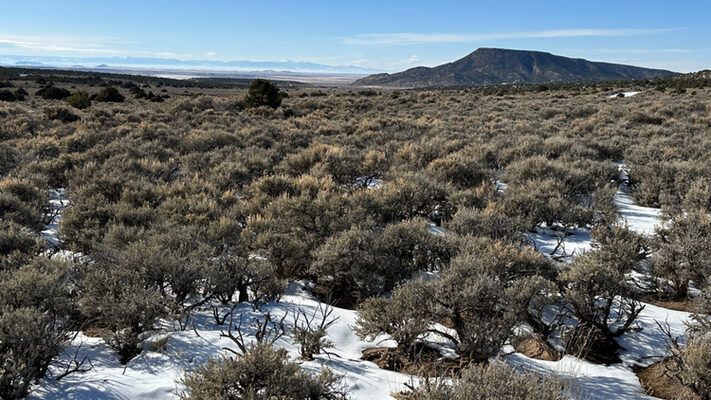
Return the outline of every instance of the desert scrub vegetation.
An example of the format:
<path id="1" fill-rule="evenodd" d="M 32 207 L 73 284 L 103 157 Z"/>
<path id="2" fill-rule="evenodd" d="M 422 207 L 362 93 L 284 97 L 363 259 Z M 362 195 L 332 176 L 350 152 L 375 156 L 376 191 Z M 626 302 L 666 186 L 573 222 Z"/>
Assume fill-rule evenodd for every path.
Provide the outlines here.
<path id="1" fill-rule="evenodd" d="M 693 311 L 689 328 L 683 338 L 673 336 L 668 325 L 659 324 L 668 336 L 667 349 L 669 356 L 662 361 L 665 371 L 674 381 L 687 389 L 699 399 L 706 399 L 711 398 L 711 370 L 709 366 L 711 362 L 711 341 L 709 337 L 711 330 L 711 287 L 707 286 L 701 292 L 699 296 L 694 299 Z"/>
<path id="2" fill-rule="evenodd" d="M 91 106 L 91 102 L 90 97 L 88 93 L 84 91 L 77 91 L 65 99 L 68 104 L 78 109 L 83 109 L 87 108 Z"/>
<path id="3" fill-rule="evenodd" d="M 0 344 L 0 394 L 3 399 L 17 399 L 25 397 L 29 392 L 31 385 L 36 384 L 44 376 L 53 360 L 57 356 L 63 351 L 70 336 L 70 331 L 77 328 L 75 297 L 70 288 L 73 277 L 69 265 L 61 261 L 50 259 L 40 253 L 43 246 L 32 232 L 0 221 L 4 228 L 0 240 Z"/>
<path id="4" fill-rule="evenodd" d="M 348 398 L 341 382 L 341 378 L 328 369 L 315 376 L 303 371 L 299 365 L 289 359 L 286 351 L 266 344 L 256 344 L 250 346 L 245 353 L 235 357 L 224 357 L 220 359 L 211 359 L 206 364 L 186 373 L 181 382 L 186 388 L 179 397 L 185 400 L 226 400 L 239 398 L 250 399 L 267 399 L 282 398 L 287 399 L 344 400 Z"/>
<path id="5" fill-rule="evenodd" d="M 454 378 L 452 384 L 439 380 L 426 380 L 403 397 L 409 400 L 443 400 L 447 399 L 456 400 L 473 399 L 471 398 L 498 400 L 512 399 L 531 400 L 535 399 L 548 400 L 562 400 L 574 398 L 564 393 L 564 386 L 561 382 L 551 378 L 540 376 L 533 372 L 521 372 L 505 365 L 492 364 L 485 366 L 472 366 L 463 371 L 459 376 Z"/>
<path id="6" fill-rule="evenodd" d="M 289 280 L 310 280 L 315 295 L 336 305 L 358 310 L 357 334 L 370 339 L 385 335 L 395 340 L 400 358 L 415 364 L 433 336 L 459 356 L 455 370 L 466 370 L 454 385 L 420 398 L 439 398 L 480 384 L 471 382 L 525 379 L 519 386 L 544 398 L 561 394 L 535 377 L 483 365 L 517 334 L 515 327 L 525 324 L 544 341 L 564 328 L 544 316 L 558 309 L 572 326 L 582 326 L 596 340 L 607 342 L 634 329 L 641 293 L 624 278 L 632 272 L 653 271 L 653 294 L 685 299 L 708 283 L 706 229 L 711 197 L 707 164 L 711 148 L 708 88 L 693 95 L 648 90 L 630 99 L 605 99 L 597 87 L 550 87 L 546 90 L 484 89 L 359 92 L 348 89 L 290 89 L 288 98 L 262 82 L 252 89 L 156 86 L 158 81 L 65 77 L 49 87 L 32 79 L 25 102 L 0 102 L 0 268 L 9 291 L 40 282 L 46 299 L 28 294 L 14 298 L 2 296 L 2 331 L 15 338 L 21 324 L 37 324 L 39 348 L 46 350 L 31 361 L 22 382 L 6 384 L 11 393 L 24 393 L 62 346 L 65 330 L 78 324 L 99 332 L 124 364 L 142 352 L 146 341 L 160 325 L 189 329 L 190 314 L 199 308 L 250 302 L 256 308 L 279 301 Z M 187 375 L 185 398 L 209 398 L 219 390 L 260 390 L 239 384 L 234 376 L 261 363 L 284 371 L 284 382 L 302 381 L 290 387 L 274 386 L 275 390 L 329 390 L 335 379 L 303 375 L 279 350 L 264 347 L 230 358 L 215 360 Z M 618 224 L 614 196 L 621 179 L 615 161 L 628 164 L 630 193 L 643 204 L 662 206 L 669 223 L 653 238 L 639 237 Z M 594 250 L 566 264 L 533 250 L 526 233 L 547 229 L 564 236 L 577 229 L 593 229 Z M 69 203 L 59 225 L 60 247 L 86 256 L 70 267 L 46 265 L 50 248 L 39 234 L 47 223 L 48 189 L 64 189 Z M 56 100 L 59 86 L 76 85 L 75 93 L 97 93 L 87 109 Z M 327 345 L 317 333 L 301 332 L 304 359 Z M 17 340 L 2 350 L 3 357 L 19 357 Z"/>
<path id="7" fill-rule="evenodd" d="M 0 90 L 0 101 L 11 102 L 20 101 L 24 101 L 28 94 L 23 88 L 19 88 L 13 91 L 7 90 Z"/>
<path id="8" fill-rule="evenodd" d="M 70 96 L 70 91 L 64 88 L 54 86 L 50 83 L 37 91 L 34 95 L 40 96 L 45 99 L 60 100 L 64 99 Z"/>
<path id="9" fill-rule="evenodd" d="M 707 213 L 692 212 L 682 215 L 678 215 L 668 220 L 666 226 L 658 231 L 658 238 L 655 251 L 652 258 L 653 274 L 660 284 L 659 292 L 678 299 L 687 298 L 690 288 L 694 285 L 698 288 L 704 288 L 708 284 L 711 273 L 711 265 L 709 261 L 711 220 Z"/>
<path id="10" fill-rule="evenodd" d="M 106 86 L 93 96 L 92 95 L 92 99 L 99 102 L 113 102 L 118 103 L 123 102 L 125 98 L 118 89 L 112 86 Z"/>
<path id="11" fill-rule="evenodd" d="M 69 109 L 62 107 L 49 107 L 44 109 L 44 113 L 46 117 L 51 120 L 57 120 L 64 123 L 69 123 L 74 122 L 79 120 L 80 118 L 79 116 L 73 113 Z"/>
<path id="12" fill-rule="evenodd" d="M 555 273 L 550 263 L 540 254 L 528 248 L 521 249 L 514 245 L 485 238 L 463 238 L 459 244 L 459 251 L 449 264 L 439 269 L 440 278 L 428 280 L 419 279 L 408 281 L 394 291 L 390 299 L 372 298 L 362 304 L 356 332 L 363 338 L 374 338 L 386 332 L 397 341 L 400 348 L 411 357 L 416 357 L 415 344 L 429 333 L 439 335 L 451 342 L 461 359 L 467 362 L 482 362 L 495 355 L 511 334 L 511 330 L 522 315 L 545 304 L 537 301 L 539 292 L 550 288 L 544 281 Z M 528 284 L 535 281 L 535 285 Z"/>

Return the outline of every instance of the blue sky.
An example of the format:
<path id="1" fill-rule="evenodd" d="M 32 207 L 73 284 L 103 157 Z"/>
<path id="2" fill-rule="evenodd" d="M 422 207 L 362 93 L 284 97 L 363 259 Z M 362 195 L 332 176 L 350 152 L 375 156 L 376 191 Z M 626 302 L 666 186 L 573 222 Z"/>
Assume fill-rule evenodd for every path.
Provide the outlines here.
<path id="1" fill-rule="evenodd" d="M 663 68 L 686 72 L 711 67 L 711 1 L 595 1 L 391 1 L 383 0 L 337 1 L 186 1 L 176 0 L 66 1 L 0 0 L 0 54 L 91 57 L 95 56 L 150 57 L 189 59 L 276 61 L 291 60 L 336 65 L 353 65 L 391 71 L 422 65 L 432 66 L 457 59 L 480 47 L 497 47 L 540 50 L 567 56 Z"/>

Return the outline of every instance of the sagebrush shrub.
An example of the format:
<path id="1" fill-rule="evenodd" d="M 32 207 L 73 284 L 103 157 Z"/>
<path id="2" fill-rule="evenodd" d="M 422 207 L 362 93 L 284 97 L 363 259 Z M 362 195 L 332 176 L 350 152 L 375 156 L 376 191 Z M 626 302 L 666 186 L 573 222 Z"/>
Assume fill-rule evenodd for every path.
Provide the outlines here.
<path id="1" fill-rule="evenodd" d="M 232 300 L 233 296 L 238 293 L 238 302 L 254 301 L 257 305 L 276 300 L 282 295 L 286 287 L 286 281 L 277 278 L 273 265 L 267 259 L 256 255 L 248 256 L 237 254 L 225 246 L 221 255 L 213 260 L 208 266 L 206 283 L 204 293 L 215 297 L 225 304 Z"/>
<path id="2" fill-rule="evenodd" d="M 427 310 L 423 307 L 421 312 L 418 312 L 422 301 L 420 289 L 420 284 L 410 282 L 398 287 L 393 290 L 392 296 L 388 299 L 381 297 L 371 297 L 359 305 L 357 323 L 354 330 L 359 337 L 369 340 L 373 340 L 381 334 L 387 334 L 397 343 L 399 347 L 408 352 L 412 349 L 415 343 L 426 333 L 430 319 L 426 314 Z"/>
<path id="3" fill-rule="evenodd" d="M 485 366 L 470 366 L 449 384 L 448 382 L 427 380 L 405 396 L 409 400 L 466 400 L 473 399 L 506 400 L 514 399 L 521 400 L 561 400 L 573 398 L 566 394 L 563 383 L 550 377 L 545 377 L 533 372 L 523 372 L 509 366 L 491 363 Z"/>
<path id="4" fill-rule="evenodd" d="M 705 288 L 711 275 L 711 219 L 706 213 L 693 212 L 673 217 L 663 228 L 659 230 L 656 242 L 656 251 L 652 256 L 653 276 L 666 280 L 670 284 L 661 286 L 662 293 L 670 294 L 677 299 L 682 299 L 687 297 L 690 285 Z"/>
<path id="5" fill-rule="evenodd" d="M 641 164 L 634 163 L 630 165 L 631 170 L 629 176 L 635 199 L 642 205 L 654 207 L 678 207 L 687 192 L 694 182 L 707 178 L 707 174 L 703 163 L 688 161 L 666 160 L 651 160 Z"/>
<path id="6" fill-rule="evenodd" d="M 711 398 L 711 359 L 711 338 L 706 334 L 701 334 L 697 333 L 687 333 L 684 339 L 684 343 L 680 344 L 677 338 L 670 338 L 667 348 L 670 354 L 666 360 L 665 365 L 668 374 L 674 379 L 688 388 L 701 399 L 706 399 Z"/>
<path id="7" fill-rule="evenodd" d="M 711 333 L 711 285 L 710 285 L 700 291 L 702 292 L 694 299 L 693 312 L 691 316 L 692 322 L 689 326 L 691 331 L 703 335 L 707 335 Z"/>
<path id="8" fill-rule="evenodd" d="M 0 220 L 0 270 L 16 270 L 26 264 L 43 250 L 42 243 L 35 233 L 26 227 L 14 222 L 7 220 Z"/>
<path id="9" fill-rule="evenodd" d="M 12 92 L 12 94 L 15 98 L 16 101 L 24 101 L 25 99 L 29 94 L 25 89 L 21 88 L 17 88 L 16 90 Z"/>
<path id="10" fill-rule="evenodd" d="M 7 306 L 17 309 L 24 307 L 32 307 L 51 316 L 60 317 L 74 315 L 74 296 L 69 286 L 69 282 L 73 279 L 69 265 L 62 261 L 54 260 L 41 256 L 34 259 L 28 264 L 23 266 L 16 270 L 0 271 L 0 306 Z"/>
<path id="11" fill-rule="evenodd" d="M 262 400 L 277 399 L 302 399 L 327 400 L 346 399 L 347 395 L 341 384 L 341 379 L 326 367 L 316 376 L 302 370 L 298 363 L 289 360 L 286 350 L 265 344 L 250 345 L 245 354 L 234 357 L 224 357 L 208 360 L 206 364 L 186 372 L 179 382 L 186 388 L 178 395 L 185 400 L 221 400 L 244 399 Z"/>
<path id="12" fill-rule="evenodd" d="M 53 358 L 62 351 L 66 343 L 74 314 L 74 301 L 69 285 L 69 267 L 63 262 L 40 256 L 25 265 L 16 265 L 15 268 L 0 270 L 0 399 L 22 399 L 28 392 L 31 384 L 36 384 L 45 374 Z"/>
<path id="13" fill-rule="evenodd" d="M 42 225 L 42 215 L 41 210 L 34 209 L 31 205 L 24 202 L 14 194 L 0 191 L 0 219 L 10 221 L 39 230 Z"/>
<path id="14" fill-rule="evenodd" d="M 3 177 L 16 167 L 18 163 L 21 158 L 20 152 L 12 146 L 4 142 L 0 142 L 0 177 Z"/>
<path id="15" fill-rule="evenodd" d="M 584 254 L 575 257 L 560 276 L 561 281 L 565 283 L 566 287 L 563 294 L 578 321 L 585 326 L 595 329 L 608 338 L 619 336 L 633 328 L 633 323 L 644 307 L 641 303 L 634 299 L 633 292 L 625 277 L 628 266 L 609 259 L 606 253 L 600 250 L 592 250 Z"/>
<path id="16" fill-rule="evenodd" d="M 512 245 L 478 239 L 470 243 L 462 243 L 463 250 L 446 265 L 441 268 L 439 279 L 410 281 L 394 291 L 392 296 L 386 300 L 374 299 L 363 304 L 359 315 L 358 332 L 361 336 L 373 338 L 380 333 L 387 333 L 400 340 L 399 345 L 405 348 L 409 347 L 425 332 L 434 332 L 448 339 L 455 346 L 462 360 L 480 362 L 495 354 L 509 337 L 511 330 L 517 321 L 525 320 L 529 304 L 544 285 L 531 290 L 529 279 L 548 274 L 551 268 L 542 256 L 531 251 L 518 249 Z M 435 323 L 446 324 L 454 333 L 437 327 Z"/>
<path id="17" fill-rule="evenodd" d="M 493 174 L 484 163 L 470 155 L 463 152 L 461 153 L 454 153 L 444 158 L 440 158 L 430 162 L 427 168 L 435 177 L 448 181 L 460 188 L 464 189 L 478 186 L 482 183 L 491 180 Z"/>
<path id="18" fill-rule="evenodd" d="M 643 236 L 632 231 L 627 226 L 607 225 L 601 225 L 592 230 L 592 247 L 599 250 L 597 257 L 603 262 L 615 264 L 624 274 L 639 269 L 640 263 L 647 258 L 651 245 L 650 240 Z"/>
<path id="19" fill-rule="evenodd" d="M 487 237 L 492 239 L 516 243 L 522 241 L 524 228 L 523 223 L 517 217 L 508 217 L 499 210 L 492 208 L 488 208 L 483 210 L 472 208 L 461 208 L 454 214 L 453 218 L 444 225 L 445 228 L 461 236 L 466 236 L 466 235 Z"/>
<path id="20" fill-rule="evenodd" d="M 512 185 L 505 191 L 502 202 L 504 211 L 507 215 L 520 218 L 527 229 L 532 229 L 544 222 L 548 227 L 558 223 L 566 226 L 584 226 L 594 221 L 595 217 L 594 212 L 573 201 L 562 192 L 564 183 L 552 179 L 542 180 L 534 179 L 517 185 Z"/>
<path id="21" fill-rule="evenodd" d="M 29 307 L 14 308 L 0 305 L 0 399 L 21 399 L 27 395 L 32 384 L 36 384 L 45 374 L 53 358 L 63 350 L 63 344 L 67 338 L 66 333 L 53 317 L 42 311 Z"/>
<path id="22" fill-rule="evenodd" d="M 417 219 L 387 225 L 382 231 L 357 227 L 332 235 L 315 253 L 310 272 L 318 277 L 318 282 L 328 287 L 334 296 L 350 295 L 360 300 L 389 291 L 399 283 L 420 271 L 433 270 L 448 262 L 450 252 L 442 237 L 431 234 L 425 221 Z"/>
<path id="23" fill-rule="evenodd" d="M 77 121 L 81 118 L 70 111 L 66 108 L 62 107 L 48 107 L 44 111 L 45 116 L 50 120 L 58 120 L 65 123 L 69 123 Z"/>
<path id="24" fill-rule="evenodd" d="M 295 319 L 291 332 L 294 343 L 299 345 L 300 349 L 300 355 L 303 360 L 313 360 L 315 355 L 328 351 L 326 349 L 333 347 L 334 343 L 327 337 L 327 330 L 340 318 L 332 316 L 334 308 L 319 302 L 319 306 L 311 313 L 300 307 L 293 312 Z"/>
<path id="25" fill-rule="evenodd" d="M 107 328 L 107 333 L 104 338 L 107 344 L 119 354 L 121 362 L 125 363 L 141 352 L 145 333 L 153 329 L 155 321 L 160 317 L 167 316 L 169 308 L 164 302 L 159 290 L 152 286 L 148 285 L 144 277 L 130 266 L 120 265 L 105 267 L 90 264 L 85 266 L 86 270 L 80 284 L 81 297 L 79 301 L 79 305 L 82 312 L 89 320 L 98 326 Z"/>

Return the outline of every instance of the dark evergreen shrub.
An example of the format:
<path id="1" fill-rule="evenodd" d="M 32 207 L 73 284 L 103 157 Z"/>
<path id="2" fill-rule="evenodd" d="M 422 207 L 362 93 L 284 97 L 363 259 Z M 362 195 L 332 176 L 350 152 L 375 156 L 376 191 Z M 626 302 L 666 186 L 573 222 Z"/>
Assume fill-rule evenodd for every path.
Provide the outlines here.
<path id="1" fill-rule="evenodd" d="M 7 90 L 0 90 L 0 101 L 13 102 L 17 100 L 15 96 L 11 91 Z"/>
<path id="2" fill-rule="evenodd" d="M 26 96 L 28 96 L 28 92 L 24 89 L 23 88 L 19 88 L 14 91 L 13 92 L 13 96 L 14 94 L 16 100 L 19 101 L 24 101 Z"/>
<path id="3" fill-rule="evenodd" d="M 264 79 L 255 79 L 250 85 L 246 97 L 245 95 L 244 103 L 246 108 L 250 108 L 263 106 L 267 106 L 273 108 L 277 108 L 280 106 L 282 99 L 278 86 Z"/>
<path id="4" fill-rule="evenodd" d="M 97 93 L 92 99 L 99 102 L 123 102 L 125 98 L 119 91 L 117 88 L 111 86 L 107 86 Z"/>
<path id="5" fill-rule="evenodd" d="M 83 109 L 87 108 L 91 106 L 91 101 L 87 92 L 83 91 L 77 91 L 70 96 L 66 98 L 66 102 L 70 105 L 78 109 Z"/>
<path id="6" fill-rule="evenodd" d="M 52 99 L 61 100 L 69 97 L 71 93 L 67 89 L 56 87 L 50 84 L 37 91 L 36 94 L 40 96 L 45 99 Z"/>

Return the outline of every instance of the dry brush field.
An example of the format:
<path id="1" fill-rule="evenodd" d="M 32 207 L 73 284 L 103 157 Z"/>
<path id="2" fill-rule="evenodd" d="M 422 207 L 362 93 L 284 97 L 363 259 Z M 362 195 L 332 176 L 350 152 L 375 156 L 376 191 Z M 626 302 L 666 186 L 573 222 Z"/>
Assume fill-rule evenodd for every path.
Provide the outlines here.
<path id="1" fill-rule="evenodd" d="M 24 100 L 0 101 L 0 398 L 76 398 L 383 398 L 391 395 L 409 399 L 526 398 L 711 398 L 711 88 L 661 89 L 642 83 L 583 85 L 532 89 L 366 90 L 281 86 L 280 106 L 254 106 L 245 89 L 158 86 L 111 81 L 120 95 L 82 83 L 54 83 L 74 94 L 69 101 L 42 98 L 47 82 L 9 80 L 8 93 L 24 89 Z M 633 96 L 605 98 L 615 90 L 641 92 Z"/>

